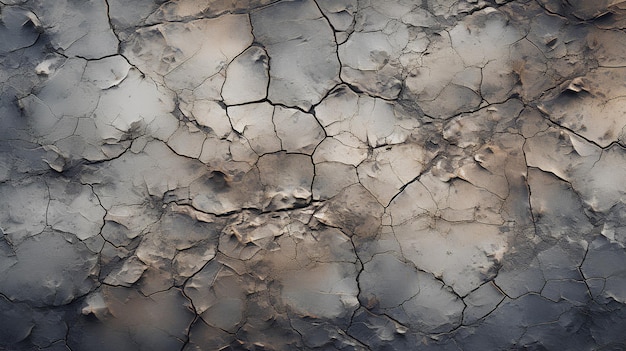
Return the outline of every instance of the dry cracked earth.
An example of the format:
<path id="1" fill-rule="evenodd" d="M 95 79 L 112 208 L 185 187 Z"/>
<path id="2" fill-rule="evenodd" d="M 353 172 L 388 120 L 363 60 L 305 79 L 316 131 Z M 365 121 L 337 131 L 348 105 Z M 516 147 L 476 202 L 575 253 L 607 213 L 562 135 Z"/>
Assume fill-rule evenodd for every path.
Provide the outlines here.
<path id="1" fill-rule="evenodd" d="M 626 3 L 622 0 L 178 0 L 1 0 L 0 11 L 0 350 L 132 351 L 141 350 L 626 350 Z"/>

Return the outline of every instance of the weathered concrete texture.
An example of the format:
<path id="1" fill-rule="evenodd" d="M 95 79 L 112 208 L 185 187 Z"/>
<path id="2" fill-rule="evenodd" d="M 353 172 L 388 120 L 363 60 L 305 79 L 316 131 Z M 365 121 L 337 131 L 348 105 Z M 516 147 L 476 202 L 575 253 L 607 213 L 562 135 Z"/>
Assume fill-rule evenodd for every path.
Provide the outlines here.
<path id="1" fill-rule="evenodd" d="M 0 350 L 447 350 L 626 350 L 626 33 L 626 1 L 545 0 L 241 0 L 101 0 L 79 1 L 0 0 L 0 333 Z"/>

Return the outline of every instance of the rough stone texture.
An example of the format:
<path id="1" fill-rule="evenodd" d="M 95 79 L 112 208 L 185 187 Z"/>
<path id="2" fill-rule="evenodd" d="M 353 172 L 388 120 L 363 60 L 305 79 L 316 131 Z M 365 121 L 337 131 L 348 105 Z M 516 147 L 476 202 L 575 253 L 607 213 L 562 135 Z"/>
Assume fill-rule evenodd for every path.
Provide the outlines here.
<path id="1" fill-rule="evenodd" d="M 0 333 L 0 350 L 183 350 L 626 350 L 626 165 L 626 2 L 618 0 L 386 0 L 94 0 L 86 1 L 0 0 Z"/>

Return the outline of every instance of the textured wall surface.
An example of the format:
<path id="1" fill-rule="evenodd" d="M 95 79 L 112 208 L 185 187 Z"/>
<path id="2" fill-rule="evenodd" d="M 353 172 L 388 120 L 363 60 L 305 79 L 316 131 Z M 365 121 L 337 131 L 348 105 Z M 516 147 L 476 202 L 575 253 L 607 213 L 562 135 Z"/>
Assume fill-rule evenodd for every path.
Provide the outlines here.
<path id="1" fill-rule="evenodd" d="M 0 350 L 145 351 L 198 350 L 626 350 L 626 3 L 618 0 L 170 0 L 0 0 Z"/>

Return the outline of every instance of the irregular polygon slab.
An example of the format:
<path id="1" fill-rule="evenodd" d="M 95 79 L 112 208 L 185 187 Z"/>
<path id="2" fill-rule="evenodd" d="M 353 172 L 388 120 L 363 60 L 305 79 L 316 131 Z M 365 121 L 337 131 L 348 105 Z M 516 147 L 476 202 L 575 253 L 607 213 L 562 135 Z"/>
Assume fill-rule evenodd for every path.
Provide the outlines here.
<path id="1" fill-rule="evenodd" d="M 402 323 L 422 332 L 442 332 L 451 330 L 460 324 L 460 320 L 464 304 L 460 299 L 444 288 L 442 284 L 431 275 L 420 271 L 416 271 L 414 267 L 398 260 L 392 254 L 381 254 L 373 257 L 371 261 L 364 264 L 364 270 L 360 276 L 361 288 L 360 301 L 367 308 L 386 313 Z"/>
<path id="2" fill-rule="evenodd" d="M 33 10 L 37 15 L 54 48 L 60 50 L 67 56 L 78 56 L 90 59 L 97 59 L 106 56 L 116 54 L 118 50 L 118 41 L 110 27 L 107 15 L 107 5 L 105 1 L 95 0 L 83 1 L 79 3 L 66 0 L 60 1 L 51 7 L 47 1 L 40 0 L 32 3 Z"/>
<path id="3" fill-rule="evenodd" d="M 361 6 L 366 8 L 359 12 L 358 24 L 359 28 L 362 26 L 364 30 L 371 30 L 377 27 L 381 27 L 384 28 L 388 23 L 382 19 L 396 19 L 401 18 L 413 11 L 420 6 L 414 2 L 401 0 L 393 0 L 383 4 L 375 1 L 367 0 L 361 0 L 359 2 Z M 378 17 L 382 15 L 383 17 Z"/>
<path id="4" fill-rule="evenodd" d="M 223 104 L 221 92 L 227 75 L 225 73 L 227 66 L 224 65 L 220 67 L 218 72 L 207 78 L 196 87 L 192 89 L 185 89 L 177 91 L 177 95 L 180 109 L 184 115 L 190 117 L 192 114 L 194 103 L 199 101 L 203 102 L 208 101 L 216 103 L 223 109 L 225 109 L 225 105 Z"/>
<path id="5" fill-rule="evenodd" d="M 185 23 L 181 22 L 171 22 L 138 29 L 135 33 L 123 47 L 123 54 L 143 72 L 156 81 L 164 84 L 168 87 L 175 90 L 186 89 L 194 89 L 200 86 L 209 78 L 215 75 L 251 44 L 253 39 L 249 20 L 247 15 L 226 15 L 211 19 L 201 19 Z"/>
<path id="6" fill-rule="evenodd" d="M 50 201 L 48 205 L 47 222 L 54 229 L 60 231 L 74 234 L 80 240 L 84 240 L 98 235 L 103 225 L 103 219 L 106 213 L 90 186 L 72 182 L 65 179 L 58 180 L 49 182 Z"/>
<path id="7" fill-rule="evenodd" d="M 81 79 L 92 83 L 102 90 L 109 89 L 120 84 L 127 76 L 131 67 L 129 63 L 121 55 L 114 55 L 116 56 L 107 57 L 100 60 L 88 61 Z"/>
<path id="8" fill-rule="evenodd" d="M 167 191 L 188 186 L 206 172 L 205 166 L 201 162 L 180 157 L 168 148 L 162 141 L 150 141 L 145 146 L 141 154 L 127 153 L 109 162 L 107 167 L 96 172 L 86 172 L 81 176 L 84 183 L 93 183 L 94 190 L 106 210 L 118 205 L 135 205 L 144 203 L 146 198 L 152 195 L 162 198 Z M 184 170 L 184 177 L 179 173 Z M 96 181 L 96 177 L 104 181 Z"/>
<path id="9" fill-rule="evenodd" d="M 402 114 L 389 102 L 382 99 L 359 95 L 343 84 L 334 90 L 315 108 L 316 116 L 329 136 L 336 136 L 343 133 L 348 133 L 359 139 L 360 141 L 373 147 L 390 144 L 396 144 L 404 142 L 410 134 L 410 130 L 418 126 L 418 121 L 413 117 Z"/>
<path id="10" fill-rule="evenodd" d="M 23 8 L 15 6 L 7 6 L 2 8 L 0 15 L 0 44 L 0 52 L 4 54 L 15 50 L 27 47 L 34 44 L 39 37 L 38 29 L 41 29 L 41 23 L 35 14 Z"/>
<path id="11" fill-rule="evenodd" d="M 0 347 L 13 347 L 17 348 L 19 344 L 30 336 L 36 324 L 34 323 L 32 310 L 25 304 L 20 304 L 9 301 L 4 297 L 0 297 L 0 314 L 3 318 L 0 322 L 1 329 L 0 330 Z"/>
<path id="12" fill-rule="evenodd" d="M 583 306 L 590 302 L 590 298 L 586 284 L 580 280 L 563 279 L 561 280 L 548 280 L 541 292 L 542 296 L 554 302 L 566 301 L 574 305 Z"/>
<path id="13" fill-rule="evenodd" d="M 235 58 L 228 66 L 226 70 L 226 78 L 221 93 L 225 104 L 229 105 L 240 104 L 261 100 L 267 97 L 267 87 L 269 82 L 268 67 L 268 56 L 263 48 L 256 46 L 252 46 Z"/>
<path id="14" fill-rule="evenodd" d="M 430 220 L 425 220 L 416 220 L 394 228 L 397 239 L 400 243 L 405 257 L 419 267 L 439 277 L 457 293 L 463 296 L 484 283 L 486 279 L 493 275 L 493 270 L 507 249 L 507 240 L 497 226 L 471 222 L 465 223 L 450 223 L 439 219 L 433 224 L 429 224 Z"/>
<path id="15" fill-rule="evenodd" d="M 600 66 L 605 67 L 622 67 L 626 66 L 626 61 L 624 57 L 624 52 L 626 52 L 626 40 L 620 31 L 610 30 L 602 30 L 596 29 L 591 32 L 588 37 L 590 42 L 590 45 L 595 52 Z"/>
<path id="16" fill-rule="evenodd" d="M 398 60 L 401 52 L 408 45 L 409 35 L 406 25 L 397 21 L 393 21 L 394 26 L 383 32 L 355 32 L 351 34 L 347 41 L 339 46 L 339 57 L 342 64 L 341 77 L 343 81 L 356 86 L 368 93 L 388 99 L 393 99 L 397 98 L 402 86 L 401 78 L 402 68 Z"/>
<path id="17" fill-rule="evenodd" d="M 281 298 L 286 305 L 291 307 L 296 313 L 303 317 L 307 316 L 334 320 L 341 323 L 346 323 L 358 305 L 357 295 L 359 291 L 355 277 L 357 270 L 354 264 L 338 263 L 326 263 L 307 268 L 306 273 L 299 271 L 286 274 L 281 278 L 282 288 Z"/>
<path id="18" fill-rule="evenodd" d="M 626 287 L 626 271 L 623 263 L 626 258 L 623 248 L 619 245 L 609 242 L 606 238 L 599 236 L 589 244 L 589 250 L 581 266 L 581 271 L 586 279 L 600 278 L 604 280 L 604 287 L 600 295 L 603 299 L 612 300 L 622 303 L 626 303 L 626 296 L 624 288 Z"/>
<path id="19" fill-rule="evenodd" d="M 496 225 L 501 225 L 505 223 L 501 211 L 503 203 L 502 199 L 496 195 L 484 189 L 477 187 L 470 183 L 456 180 L 450 183 L 449 192 L 447 197 L 438 202 L 439 213 L 442 219 L 453 222 L 468 221 L 474 221 L 478 223 Z M 431 191 L 434 193 L 439 191 L 439 189 Z"/>
<path id="20" fill-rule="evenodd" d="M 183 351 L 201 351 L 206 348 L 219 350 L 229 346 L 230 344 L 235 342 L 235 336 L 219 328 L 213 327 L 209 325 L 201 319 L 197 319 L 190 328 L 189 335 L 189 341 L 184 347 Z"/>
<path id="21" fill-rule="evenodd" d="M 276 248 L 276 244 L 275 239 L 289 232 L 288 223 L 289 218 L 285 211 L 280 214 L 271 215 L 267 214 L 257 215 L 247 211 L 244 211 L 237 216 L 235 221 L 230 223 L 224 228 L 222 232 L 235 237 L 239 244 L 244 245 L 253 244 L 264 249 L 272 249 Z M 224 248 L 221 251 L 229 255 L 229 250 Z M 285 250 L 281 250 L 283 255 L 290 255 Z"/>
<path id="22" fill-rule="evenodd" d="M 385 345 L 392 343 L 396 346 L 403 349 L 409 349 L 418 345 L 418 341 L 414 338 L 412 334 L 407 333 L 408 327 L 401 324 L 385 315 L 378 315 L 373 313 L 362 307 L 355 312 L 352 323 L 348 329 L 348 334 L 366 345 L 371 349 L 384 349 Z"/>
<path id="23" fill-rule="evenodd" d="M 582 241 L 567 240 L 569 241 L 561 241 L 556 245 L 540 252 L 537 255 L 544 277 L 548 280 L 568 279 L 575 280 L 582 280 L 581 271 L 578 268 L 585 257 L 585 252 L 587 248 L 587 243 Z"/>
<path id="24" fill-rule="evenodd" d="M 138 0 L 133 3 L 133 6 L 129 6 L 124 0 L 107 0 L 108 8 L 108 14 L 110 18 L 110 22 L 114 29 L 125 29 L 145 24 L 146 18 L 157 9 L 159 0 Z"/>
<path id="25" fill-rule="evenodd" d="M 278 227 L 270 221 L 265 222 L 259 228 L 275 226 L 273 233 L 275 246 L 265 245 L 271 250 L 261 259 L 257 258 L 259 264 L 255 264 L 254 274 L 258 274 L 264 280 L 266 276 L 276 278 L 280 283 L 285 279 L 292 281 L 299 278 L 295 277 L 296 272 L 306 278 L 306 273 L 310 268 L 319 272 L 329 269 L 332 274 L 351 271 L 359 267 L 352 240 L 339 229 L 322 226 L 318 223 L 315 230 L 302 222 L 304 218 L 297 220 L 298 214 L 293 212 L 291 217 L 283 216 L 283 221 L 278 222 Z M 353 277 L 346 277 L 344 288 L 352 289 Z M 309 294 L 316 294 L 316 289 L 310 286 L 304 290 Z M 341 300 L 347 304 L 352 297 L 346 295 L 346 300 Z M 315 284 L 327 284 L 322 279 Z M 288 288 L 292 291 L 298 287 L 295 285 Z M 347 317 L 342 312 L 342 318 Z M 348 320 L 343 319 L 342 324 Z M 353 297 L 357 294 L 350 293 Z M 266 220 L 271 217 L 266 216 Z"/>
<path id="26" fill-rule="evenodd" d="M 535 167 L 547 172 L 551 172 L 559 178 L 567 181 L 572 179 L 577 169 L 589 169 L 600 158 L 601 150 L 578 136 L 567 131 L 556 128 L 551 128 L 543 132 L 537 133 L 536 135 L 528 139 L 524 146 L 524 150 L 526 157 L 528 166 Z"/>
<path id="27" fill-rule="evenodd" d="M 338 194 L 340 191 L 349 186 L 359 182 L 356 170 L 354 166 L 336 162 L 323 162 L 315 165 L 315 175 L 312 188 L 312 192 L 314 200 L 326 200 Z"/>
<path id="28" fill-rule="evenodd" d="M 267 201 L 264 207 L 274 209 L 272 210 L 288 208 L 295 206 L 301 206 L 307 203 L 311 200 L 311 189 L 314 173 L 314 168 L 310 157 L 302 154 L 288 154 L 281 152 L 282 153 L 271 154 L 260 157 L 257 166 L 259 170 L 261 183 L 264 185 L 264 190 Z"/>
<path id="29" fill-rule="evenodd" d="M 176 154 L 192 158 L 199 158 L 202 152 L 204 142 L 208 139 L 204 133 L 193 126 L 190 127 L 182 123 L 177 130 L 170 137 L 167 141 L 168 144 Z"/>
<path id="30" fill-rule="evenodd" d="M 144 272 L 149 267 L 135 256 L 133 256 L 128 259 L 120 266 L 113 270 L 103 279 L 103 283 L 113 286 L 118 286 L 131 287 L 140 279 Z"/>
<path id="31" fill-rule="evenodd" d="M 95 284 L 92 275 L 96 273 L 97 256 L 82 243 L 67 241 L 72 240 L 70 234 L 65 235 L 55 231 L 45 231 L 39 235 L 27 239 L 15 247 L 16 263 L 11 268 L 0 273 L 0 292 L 9 298 L 16 301 L 26 301 L 35 306 L 57 306 L 67 304 L 90 291 Z"/>
<path id="32" fill-rule="evenodd" d="M 578 77 L 559 88 L 562 92 L 556 96 L 545 100 L 539 107 L 541 111 L 547 114 L 552 121 L 571 130 L 602 147 L 606 147 L 615 142 L 625 143 L 626 111 L 623 106 L 626 89 L 622 83 L 626 76 L 626 69 L 620 68 L 599 68 L 582 77 Z"/>
<path id="33" fill-rule="evenodd" d="M 529 100 L 537 99 L 543 92 L 557 84 L 557 78 L 547 74 L 551 67 L 548 60 L 545 57 L 543 53 L 534 42 L 527 39 L 522 39 L 511 46 L 511 65 L 513 69 L 513 73 L 519 77 L 519 86 L 517 89 L 523 97 Z M 485 89 L 497 89 L 497 86 L 488 85 Z M 522 57 L 523 59 L 515 59 L 515 57 Z"/>
<path id="34" fill-rule="evenodd" d="M 244 315 L 245 301 L 245 281 L 240 277 L 231 269 L 213 261 L 207 265 L 196 275 L 189 280 L 185 286 L 185 294 L 193 301 L 196 311 L 208 325 L 232 332 L 236 330 Z"/>
<path id="35" fill-rule="evenodd" d="M 365 238 L 370 238 L 376 234 L 380 227 L 383 210 L 383 206 L 377 201 L 375 197 L 360 184 L 356 184 L 348 187 L 324 204 L 313 216 L 323 223 L 331 226 L 341 228 L 345 233 Z"/>
<path id="36" fill-rule="evenodd" d="M 505 295 L 492 283 L 486 283 L 473 291 L 463 299 L 466 306 L 467 306 L 463 314 L 463 324 L 469 325 L 474 323 L 480 319 L 485 317 L 497 308 L 500 303 L 505 299 Z"/>
<path id="37" fill-rule="evenodd" d="M 342 0 L 338 1 L 334 0 L 316 0 L 317 5 L 319 6 L 322 12 L 328 19 L 332 27 L 336 31 L 345 31 L 349 29 L 353 23 L 355 14 L 357 7 L 357 0 Z"/>
<path id="38" fill-rule="evenodd" d="M 364 265 L 364 271 L 360 276 L 363 291 L 360 296 L 363 304 L 368 308 L 389 309 L 399 306 L 403 303 L 419 293 L 420 287 L 418 277 L 418 272 L 412 267 L 399 260 L 391 254 L 381 254 L 375 256 Z M 401 276 L 403 283 L 399 284 L 396 282 Z"/>
<path id="39" fill-rule="evenodd" d="M 35 95 L 29 95 L 20 100 L 20 105 L 29 119 L 35 135 L 44 137 L 48 144 L 58 140 L 70 136 L 73 130 L 70 125 L 76 126 L 76 117 L 88 117 L 96 107 L 98 99 L 98 89 L 90 83 L 81 84 L 81 77 L 86 67 L 86 61 L 82 59 L 67 59 L 54 74 L 48 78 Z"/>
<path id="40" fill-rule="evenodd" d="M 383 206 L 387 206 L 393 197 L 395 197 L 402 187 L 414 179 L 420 174 L 428 160 L 425 150 L 421 147 L 415 144 L 403 144 L 375 149 L 371 158 L 361 163 L 357 168 L 360 183 L 376 196 L 378 200 Z"/>
<path id="41" fill-rule="evenodd" d="M 117 56 L 94 62 L 77 59 L 67 60 L 43 85 L 36 95 L 29 95 L 19 101 L 36 136 L 40 138 L 42 143 L 55 145 L 58 155 L 69 160 L 78 159 L 101 160 L 118 156 L 130 145 L 127 140 L 145 131 L 157 137 L 166 138 L 173 132 L 168 125 L 169 114 L 174 108 L 171 94 L 144 77 L 136 70 L 129 70 L 126 62 Z M 59 171 L 65 166 L 63 162 L 57 164 L 49 163 Z M 115 85 L 117 89 L 108 89 Z"/>
<path id="42" fill-rule="evenodd" d="M 324 162 L 336 162 L 357 167 L 361 162 L 367 158 L 368 152 L 368 146 L 350 133 L 343 133 L 332 137 L 326 137 L 317 147 L 313 155 L 313 160 L 316 164 Z"/>
<path id="43" fill-rule="evenodd" d="M 143 233 L 149 226 L 157 221 L 160 215 L 160 209 L 156 208 L 150 204 L 140 204 L 134 205 L 116 204 L 107 209 L 104 219 L 105 223 L 100 232 L 105 239 L 111 243 L 118 246 L 124 246 L 130 243 L 130 241 Z"/>
<path id="44" fill-rule="evenodd" d="M 238 106 L 234 106 L 228 107 L 227 112 L 232 124 L 234 130 L 243 135 L 249 142 L 252 149 L 259 155 L 280 151 L 282 149 L 281 145 L 281 141 L 276 134 L 276 129 L 273 122 L 274 106 L 266 102 L 255 103 Z"/>
<path id="45" fill-rule="evenodd" d="M 541 7 L 538 2 L 524 4 L 511 2 L 510 6 L 500 7 L 508 16 L 516 27 L 527 33 L 525 37 L 511 46 L 511 60 L 513 70 L 519 77 L 520 91 L 523 97 L 528 100 L 534 100 L 541 97 L 546 91 L 550 90 L 564 81 L 583 74 L 589 70 L 588 63 L 583 60 L 570 60 L 572 56 L 580 55 L 590 46 L 594 45 L 587 37 L 593 26 L 585 25 L 577 20 L 571 21 L 565 17 L 570 17 L 571 10 L 564 16 L 560 16 Z M 565 2 L 558 0 L 553 3 L 560 2 Z"/>
<path id="46" fill-rule="evenodd" d="M 466 19 L 467 24 L 460 23 L 450 30 L 434 37 L 429 48 L 430 55 L 424 57 L 420 66 L 413 70 L 406 80 L 407 96 L 416 97 L 420 106 L 426 115 L 440 118 L 445 118 L 476 109 L 483 99 L 493 102 L 502 101 L 508 96 L 516 82 L 510 68 L 508 56 L 511 45 L 523 37 L 522 33 L 514 27 L 509 25 L 506 18 L 497 10 L 488 9 L 477 12 Z"/>
<path id="47" fill-rule="evenodd" d="M 405 81 L 405 89 L 403 98 L 411 100 L 417 100 L 419 106 L 426 115 L 437 118 L 449 118 L 459 113 L 474 110 L 479 106 L 482 99 L 479 94 L 481 76 L 479 67 L 466 67 L 460 55 L 452 46 L 448 33 L 444 33 L 433 38 L 430 47 L 430 54 L 424 57 L 421 65 L 410 72 Z"/>
<path id="48" fill-rule="evenodd" d="M 624 181 L 623 161 L 625 157 L 620 146 L 614 145 L 604 150 L 574 134 L 565 131 L 552 129 L 528 140 L 524 148 L 526 153 L 529 166 L 537 167 L 545 171 L 550 171 L 560 178 L 571 183 L 574 190 L 580 194 L 583 201 L 595 211 L 606 211 L 615 205 L 623 202 L 624 192 L 620 184 Z M 568 155 L 565 157 L 554 158 L 554 155 Z"/>
<path id="49" fill-rule="evenodd" d="M 45 183 L 32 179 L 24 182 L 15 184 L 7 183 L 0 185 L 0 226 L 3 233 L 12 243 L 17 243 L 26 238 L 41 233 L 47 224 L 46 216 L 48 203 L 50 199 L 48 189 Z"/>
<path id="50" fill-rule="evenodd" d="M 232 130 L 231 122 L 226 113 L 226 109 L 215 101 L 205 100 L 197 100 L 193 102 L 193 106 L 191 109 L 191 114 L 200 126 L 209 128 L 218 138 L 223 138 L 229 135 Z"/>
<path id="51" fill-rule="evenodd" d="M 249 142 L 243 136 L 239 136 L 235 133 L 231 133 L 226 140 L 209 136 L 204 142 L 199 160 L 207 165 L 211 169 L 234 179 L 239 180 L 249 171 L 253 168 L 259 156 L 252 149 Z"/>
<path id="52" fill-rule="evenodd" d="M 396 225 L 403 222 L 408 218 L 406 214 L 420 214 L 427 209 L 429 215 L 450 222 L 474 221 L 480 223 L 498 225 L 503 223 L 501 212 L 503 200 L 494 194 L 488 191 L 461 180 L 455 180 L 445 183 L 435 177 L 430 172 L 420 177 L 419 183 L 415 185 L 411 184 L 405 190 L 409 190 L 408 194 L 400 193 L 389 206 L 390 214 L 394 220 L 392 224 Z M 410 198 L 413 194 L 418 195 L 416 199 Z"/>
<path id="53" fill-rule="evenodd" d="M 357 294 L 359 290 L 357 285 L 358 261 L 350 238 L 337 229 L 318 224 L 315 231 L 305 225 L 310 215 L 299 218 L 309 212 L 305 209 L 301 213 L 293 212 L 283 215 L 251 217 L 239 226 L 242 234 L 247 238 L 269 236 L 275 245 L 262 245 L 270 249 L 264 256 L 257 255 L 249 265 L 254 274 L 269 282 L 272 296 L 280 297 L 276 307 L 292 316 L 294 323 L 298 323 L 300 329 L 309 329 L 308 321 L 318 323 L 329 322 L 328 328 L 332 331 L 338 326 L 347 327 L 353 312 L 358 306 Z M 308 341 L 318 340 L 322 344 L 329 341 L 328 329 L 324 328 Z M 265 239 L 261 238 L 253 242 L 257 245 L 261 245 Z M 245 223 L 250 223 L 252 231 L 242 227 Z"/>
<path id="54" fill-rule="evenodd" d="M 519 224 L 529 222 L 530 215 L 527 202 L 528 194 L 526 181 L 527 175 L 527 167 L 523 147 L 526 141 L 521 136 L 497 133 L 477 143 L 480 147 L 467 147 L 464 151 L 461 159 L 449 159 L 437 164 L 435 168 L 436 172 L 453 172 L 453 175 L 470 183 L 474 188 L 470 190 L 474 193 L 481 193 L 492 200 L 480 205 L 476 213 L 481 215 L 481 222 L 491 221 L 493 223 L 513 217 Z M 501 215 L 501 218 L 485 216 L 488 212 Z M 454 182 L 463 187 L 468 187 L 460 183 Z M 463 196 L 460 192 L 457 196 Z M 498 204 L 504 202 L 503 206 Z"/>
<path id="55" fill-rule="evenodd" d="M 296 109 L 286 108 L 280 106 L 276 106 L 274 111 L 273 122 L 276 130 L 276 134 L 281 141 L 282 150 L 292 153 L 302 153 L 311 155 L 316 148 L 325 136 L 325 132 L 314 116 Z"/>
<path id="56" fill-rule="evenodd" d="M 520 338 L 528 331 L 529 327 L 545 325 L 549 323 L 568 323 L 558 319 L 573 306 L 567 303 L 554 303 L 536 294 L 528 294 L 519 298 L 513 299 L 505 299 L 500 306 L 475 326 L 462 327 L 455 336 L 456 341 L 469 349 L 508 349 L 517 347 L 520 342 Z M 540 333 L 536 335 L 537 339 L 529 340 L 527 345 L 536 345 L 551 337 L 547 334 Z M 517 323 L 509 324 L 511 316 L 516 316 Z M 507 328 L 501 327 L 508 324 Z"/>
<path id="57" fill-rule="evenodd" d="M 499 104 L 492 104 L 475 112 L 462 114 L 451 119 L 444 125 L 442 137 L 451 143 L 462 148 L 473 148 L 480 147 L 485 144 L 489 144 L 498 136 L 493 134 L 500 132 L 511 131 L 514 126 L 513 122 L 515 118 L 519 116 L 525 106 L 520 100 L 514 99 L 510 99 L 503 103 Z M 517 139 L 512 135 L 505 135 L 502 139 Z"/>
<path id="58" fill-rule="evenodd" d="M 388 207 L 387 212 L 389 214 L 392 226 L 399 226 L 419 216 L 437 213 L 438 207 L 436 200 L 433 196 L 430 189 L 425 186 L 421 181 L 417 180 L 407 185 L 402 192 L 395 197 Z"/>
<path id="59" fill-rule="evenodd" d="M 245 173 L 232 178 L 218 171 L 203 175 L 191 183 L 189 187 L 189 197 L 194 208 L 206 213 L 215 214 L 227 214 L 241 209 L 245 207 L 252 208 L 258 208 L 263 194 L 259 190 L 262 186 L 260 182 L 258 170 L 255 168 Z"/>
<path id="60" fill-rule="evenodd" d="M 198 246 L 178 252 L 172 262 L 175 272 L 176 284 L 181 284 L 188 278 L 195 274 L 208 262 L 215 257 L 216 252 L 215 247 L 210 246 L 206 247 Z"/>
<path id="61" fill-rule="evenodd" d="M 0 143 L 0 182 L 5 182 L 14 179 L 22 178 L 23 174 L 32 173 L 44 172 L 58 165 L 62 165 L 65 161 L 57 152 L 58 150 L 51 146 L 42 147 L 35 143 L 19 140 L 7 140 Z"/>
<path id="62" fill-rule="evenodd" d="M 464 67 L 477 67 L 482 69 L 481 90 L 481 94 L 485 100 L 492 102 L 502 101 L 508 97 L 516 81 L 510 66 L 509 58 L 510 46 L 525 36 L 518 28 L 509 24 L 509 20 L 500 12 L 491 8 L 478 12 L 466 18 L 462 24 L 457 24 L 449 33 L 452 47 L 462 59 Z M 489 86 L 496 87 L 498 89 L 482 89 Z"/>
<path id="63" fill-rule="evenodd" d="M 440 277 L 460 295 L 465 295 L 483 283 L 484 279 L 490 276 L 508 248 L 508 240 L 498 226 L 502 220 L 497 214 L 501 201 L 495 196 L 463 182 L 459 183 L 455 182 L 450 186 L 431 177 L 423 176 L 420 180 L 412 183 L 390 203 L 387 211 L 391 217 L 395 235 L 401 246 L 404 257 L 412 261 L 418 266 Z"/>
<path id="64" fill-rule="evenodd" d="M 519 342 L 519 344 L 541 347 L 546 349 L 561 348 L 566 348 L 569 350 L 578 350 L 593 349 L 599 343 L 605 344 L 604 340 L 599 342 L 595 340 L 586 328 L 582 328 L 576 333 L 571 333 L 567 330 L 578 321 L 587 318 L 577 308 L 573 308 L 564 313 L 557 321 L 547 324 L 533 326 L 528 328 L 524 336 Z M 606 331 L 612 329 L 609 325 L 604 331 L 607 335 Z M 564 338 L 562 335 L 568 335 Z"/>
<path id="65" fill-rule="evenodd" d="M 570 185 L 563 181 L 548 173 L 534 169 L 530 169 L 528 181 L 530 189 L 531 195 L 530 199 L 534 217 L 536 221 L 537 234 L 550 237 L 557 238 L 565 237 L 574 240 L 583 237 L 591 231 L 593 227 L 585 213 L 579 197 L 573 190 Z"/>
<path id="66" fill-rule="evenodd" d="M 626 202 L 626 192 L 623 188 L 622 184 L 626 181 L 626 154 L 621 146 L 614 145 L 603 152 L 599 160 L 589 169 L 580 169 L 576 175 L 576 179 L 572 181 L 574 188 L 578 191 L 585 202 L 593 209 L 597 211 L 607 211 L 615 205 Z"/>
<path id="67" fill-rule="evenodd" d="M 199 221 L 191 216 L 187 213 L 174 211 L 181 206 L 173 206 L 167 208 L 168 211 L 162 215 L 159 223 L 159 227 L 154 229 L 162 239 L 177 250 L 180 251 L 187 250 L 198 245 L 207 250 L 211 249 L 215 252 L 215 246 L 218 232 L 220 227 L 218 222 L 214 217 L 206 215 Z"/>
<path id="68" fill-rule="evenodd" d="M 169 350 L 182 348 L 186 335 L 187 329 L 194 317 L 189 307 L 189 301 L 178 288 L 152 294 L 149 298 L 132 289 L 117 287 L 103 287 L 102 292 L 103 300 L 109 313 L 97 318 L 83 317 L 76 323 L 77 329 L 70 329 L 68 336 L 68 345 L 73 349 L 97 349 L 102 345 L 113 345 L 116 350 L 128 351 L 133 350 Z"/>
<path id="69" fill-rule="evenodd" d="M 112 143 L 134 137 L 144 131 L 156 138 L 166 140 L 174 131 L 177 125 L 176 120 L 169 114 L 175 109 L 173 94 L 166 89 L 156 84 L 150 79 L 144 78 L 142 74 L 136 70 L 131 70 L 126 78 L 117 89 L 108 90 L 101 94 L 98 107 L 94 112 L 97 129 L 103 129 L 99 136 L 106 141 Z"/>
<path id="70" fill-rule="evenodd" d="M 338 84 L 339 67 L 333 33 L 328 23 L 322 16 L 313 0 L 292 2 L 280 2 L 254 12 L 250 15 L 254 32 L 255 39 L 265 47 L 270 58 L 270 79 L 268 97 L 270 101 L 290 106 L 297 106 L 307 110 L 313 105 L 318 103 L 334 85 Z"/>

